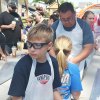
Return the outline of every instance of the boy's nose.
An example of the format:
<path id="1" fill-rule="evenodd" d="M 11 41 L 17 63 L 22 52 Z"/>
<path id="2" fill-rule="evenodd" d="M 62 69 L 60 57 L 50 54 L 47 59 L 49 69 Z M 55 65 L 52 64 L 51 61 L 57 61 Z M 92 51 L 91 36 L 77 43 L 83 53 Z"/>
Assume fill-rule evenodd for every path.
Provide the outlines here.
<path id="1" fill-rule="evenodd" d="M 30 48 L 33 52 L 35 50 L 33 46 Z"/>

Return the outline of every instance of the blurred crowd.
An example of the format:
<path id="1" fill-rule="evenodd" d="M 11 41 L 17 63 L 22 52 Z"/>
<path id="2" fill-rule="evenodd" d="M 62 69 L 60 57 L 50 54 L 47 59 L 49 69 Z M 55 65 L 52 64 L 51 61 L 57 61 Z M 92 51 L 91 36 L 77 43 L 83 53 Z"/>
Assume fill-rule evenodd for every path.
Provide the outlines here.
<path id="1" fill-rule="evenodd" d="M 63 98 L 68 98 L 62 100 L 71 100 L 69 95 L 72 95 L 75 100 L 77 100 L 79 97 L 82 90 L 81 80 L 83 79 L 83 76 L 85 68 L 87 68 L 91 61 L 96 50 L 100 50 L 100 14 L 96 15 L 91 11 L 86 11 L 82 17 L 81 19 L 76 17 L 76 13 L 72 4 L 68 2 L 62 3 L 58 9 L 58 10 L 53 12 L 52 14 L 47 17 L 49 18 L 45 18 L 45 13 L 42 7 L 37 7 L 35 11 L 29 16 L 25 19 L 26 23 L 23 23 L 21 16 L 16 12 L 17 7 L 15 3 L 14 2 L 10 2 L 7 6 L 7 11 L 1 13 L 0 16 L 0 31 L 1 29 L 0 36 L 0 59 L 1 59 L 5 60 L 8 55 L 12 54 L 12 47 L 15 46 L 18 50 L 18 43 L 21 42 L 24 44 L 23 49 L 28 49 L 30 54 L 32 47 L 38 51 L 37 49 L 41 49 L 44 45 L 49 45 L 51 48 L 46 51 L 50 53 L 49 54 L 55 58 L 57 58 L 58 64 L 60 68 L 59 68 L 62 86 L 59 88 L 63 89 L 67 88 L 69 89 L 64 92 L 65 91 L 60 91 Z M 48 33 L 43 36 L 47 36 L 47 37 L 51 34 L 53 38 L 53 41 L 49 41 L 51 44 L 44 43 L 36 43 L 36 42 L 41 40 L 43 42 L 41 38 L 45 38 L 38 33 L 38 31 L 42 34 L 46 32 Z M 37 39 L 31 40 L 31 36 L 36 37 L 34 36 L 40 37 Z M 13 95 L 12 90 L 13 92 L 12 87 L 9 93 L 11 95 Z M 53 34 L 53 36 L 51 33 L 52 30 Z M 38 35 L 33 35 L 36 33 Z M 52 45 L 54 42 L 54 45 L 50 46 Z M 60 100 L 62 99 L 57 99 Z"/>

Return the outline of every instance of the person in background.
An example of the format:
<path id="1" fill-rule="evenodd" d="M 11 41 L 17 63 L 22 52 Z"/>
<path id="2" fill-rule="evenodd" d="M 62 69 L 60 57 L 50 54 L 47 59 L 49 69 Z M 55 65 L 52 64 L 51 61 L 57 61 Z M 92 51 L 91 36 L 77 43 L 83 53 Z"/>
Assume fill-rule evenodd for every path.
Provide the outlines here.
<path id="1" fill-rule="evenodd" d="M 83 16 L 82 19 L 87 22 L 90 26 L 93 33 L 94 39 L 94 41 L 95 41 L 95 37 L 94 26 L 94 22 L 95 14 L 91 11 L 86 11 Z M 92 52 L 90 54 L 86 59 L 86 64 L 85 68 L 89 66 L 89 65 L 92 60 L 94 53 L 95 53 L 96 43 L 94 42 L 94 48 Z M 88 34 L 88 33 L 87 32 L 87 34 Z"/>
<path id="2" fill-rule="evenodd" d="M 54 13 L 55 14 L 50 15 L 50 16 L 48 20 L 48 26 L 51 26 L 55 21 L 59 19 L 59 15 Z"/>
<path id="3" fill-rule="evenodd" d="M 6 40 L 5 36 L 1 31 L 0 34 L 0 60 L 5 60 L 6 61 L 7 60 L 7 56 L 5 50 L 5 40 Z"/>
<path id="4" fill-rule="evenodd" d="M 91 30 L 89 25 L 84 21 L 82 19 L 76 18 L 76 14 L 74 8 L 72 4 L 68 2 L 63 2 L 65 3 L 62 3 L 58 9 L 60 19 L 55 22 L 52 26 L 52 27 L 54 31 L 54 37 L 55 39 L 60 36 L 64 35 L 70 38 L 72 42 L 72 50 L 68 58 L 69 61 L 71 62 L 79 65 L 80 73 L 81 73 L 81 77 L 82 79 L 84 68 L 84 61 L 85 63 L 84 59 L 88 57 L 88 55 L 92 52 L 93 48 L 94 41 L 93 36 L 93 34 Z"/>
<path id="5" fill-rule="evenodd" d="M 82 19 L 86 21 L 90 26 L 93 32 L 94 30 L 94 22 L 95 14 L 91 11 L 86 11 L 82 17 Z"/>
<path id="6" fill-rule="evenodd" d="M 23 27 L 22 38 L 22 39 L 25 43 L 27 39 L 26 40 L 27 36 L 27 35 L 30 29 L 32 28 L 33 24 L 33 18 L 34 17 L 30 16 L 26 19 L 26 25 L 24 29 Z"/>
<path id="7" fill-rule="evenodd" d="M 26 19 L 26 23 L 27 21 L 25 28 L 23 28 L 22 36 L 22 40 L 24 43 L 24 49 L 27 49 L 26 43 L 27 39 L 27 35 L 30 29 L 32 28 L 33 24 L 33 18 L 34 17 L 30 16 Z"/>
<path id="8" fill-rule="evenodd" d="M 23 34 L 26 34 L 26 36 L 28 32 L 33 25 L 33 18 L 34 17 L 30 16 L 26 19 L 26 23 L 27 21 L 25 28 L 23 30 Z"/>
<path id="9" fill-rule="evenodd" d="M 95 16 L 94 22 L 95 20 L 94 26 L 94 30 L 96 35 L 96 39 L 99 35 L 100 37 L 100 14 L 96 15 L 98 16 Z"/>
<path id="10" fill-rule="evenodd" d="M 16 64 L 12 80 L 8 94 L 12 96 L 12 100 L 62 100 L 60 94 L 57 89 L 61 86 L 60 78 L 58 69 L 58 65 L 57 60 L 48 54 L 48 50 L 52 47 L 53 37 L 53 31 L 51 28 L 44 24 L 38 24 L 29 31 L 27 38 L 28 39 L 27 42 L 28 52 L 29 54 L 25 56 Z"/>
<path id="11" fill-rule="evenodd" d="M 72 95 L 74 100 L 78 100 L 82 90 L 82 86 L 81 82 L 80 75 L 79 67 L 75 64 L 67 61 L 69 55 L 72 49 L 72 43 L 70 39 L 68 37 L 64 36 L 61 36 L 57 38 L 54 43 L 54 49 L 56 57 L 58 62 L 60 75 L 61 77 L 61 81 L 62 85 L 59 89 L 60 92 L 63 98 L 63 100 L 71 100 L 71 95 Z"/>
<path id="12" fill-rule="evenodd" d="M 20 41 L 21 41 L 21 29 L 23 28 L 23 24 L 20 17 L 16 12 L 17 6 L 15 2 L 13 1 L 11 2 L 9 2 L 7 6 L 7 11 L 2 12 L 0 15 L 0 26 L 1 30 L 4 34 L 6 38 L 6 45 L 5 49 L 6 49 L 8 56 L 12 51 L 11 50 L 12 46 L 17 46 L 17 42 Z"/>
<path id="13" fill-rule="evenodd" d="M 32 16 L 34 17 L 35 24 L 34 25 L 42 23 L 45 23 L 47 26 L 48 23 L 46 19 L 44 17 L 44 12 L 36 10 L 33 14 Z"/>
<path id="14" fill-rule="evenodd" d="M 94 30 L 96 37 L 95 35 L 96 39 L 95 38 L 96 41 L 96 48 L 99 52 L 100 50 L 100 14 L 98 14 L 95 18 Z"/>

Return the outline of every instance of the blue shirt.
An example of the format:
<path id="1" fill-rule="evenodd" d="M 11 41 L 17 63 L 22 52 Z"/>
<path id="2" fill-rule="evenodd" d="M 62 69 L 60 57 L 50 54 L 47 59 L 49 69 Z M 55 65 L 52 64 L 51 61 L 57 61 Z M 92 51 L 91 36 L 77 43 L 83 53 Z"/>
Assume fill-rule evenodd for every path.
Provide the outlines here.
<path id="1" fill-rule="evenodd" d="M 61 94 L 64 100 L 65 99 L 66 100 L 70 97 L 71 93 L 77 91 L 78 92 L 82 91 L 82 86 L 80 78 L 80 74 L 78 66 L 76 64 L 68 63 L 68 67 L 65 69 L 61 79 L 62 86 L 59 88 Z"/>

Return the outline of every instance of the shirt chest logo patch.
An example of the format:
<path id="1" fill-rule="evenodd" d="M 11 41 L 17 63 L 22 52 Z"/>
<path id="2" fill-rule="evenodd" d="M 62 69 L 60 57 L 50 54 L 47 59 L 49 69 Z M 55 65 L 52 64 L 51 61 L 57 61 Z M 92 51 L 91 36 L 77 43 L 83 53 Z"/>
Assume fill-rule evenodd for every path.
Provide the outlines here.
<path id="1" fill-rule="evenodd" d="M 67 72 L 66 74 L 63 74 L 61 80 L 61 82 L 63 86 L 70 85 L 70 76 Z"/>
<path id="2" fill-rule="evenodd" d="M 46 84 L 50 79 L 50 75 L 46 74 L 42 74 L 42 75 L 37 76 L 37 80 L 42 84 Z"/>

